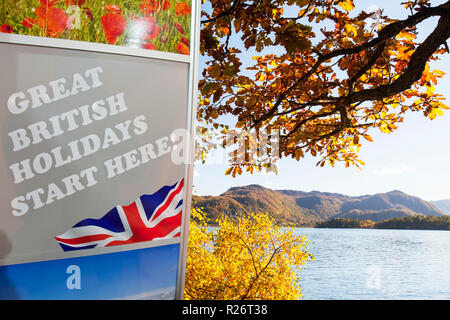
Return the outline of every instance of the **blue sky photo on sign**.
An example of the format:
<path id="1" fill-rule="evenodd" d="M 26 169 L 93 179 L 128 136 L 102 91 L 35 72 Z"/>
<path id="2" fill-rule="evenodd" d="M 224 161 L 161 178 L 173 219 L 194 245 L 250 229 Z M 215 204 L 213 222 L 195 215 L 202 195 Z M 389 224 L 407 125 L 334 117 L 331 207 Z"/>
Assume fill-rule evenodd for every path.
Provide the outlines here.
<path id="1" fill-rule="evenodd" d="M 175 293 L 179 248 L 179 244 L 178 244 L 89 256 L 4 266 L 0 266 L 0 299 L 53 300 L 59 300 L 130 299 L 134 300 L 147 299 L 175 299 Z"/>

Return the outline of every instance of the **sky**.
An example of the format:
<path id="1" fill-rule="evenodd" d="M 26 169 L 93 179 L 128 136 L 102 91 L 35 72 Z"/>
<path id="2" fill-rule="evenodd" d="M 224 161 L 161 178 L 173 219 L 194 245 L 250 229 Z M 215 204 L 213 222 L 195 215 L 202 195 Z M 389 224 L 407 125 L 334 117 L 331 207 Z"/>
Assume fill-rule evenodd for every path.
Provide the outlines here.
<path id="1" fill-rule="evenodd" d="M 371 132 L 374 142 L 364 141 L 358 157 L 366 163 L 361 170 L 355 167 L 345 168 L 343 164 L 338 164 L 334 167 L 315 167 L 319 158 L 307 157 L 298 162 L 291 159 L 282 159 L 277 162 L 278 174 L 266 173 L 243 174 L 234 178 L 224 175 L 227 164 L 210 161 L 205 164 L 195 163 L 194 170 L 194 195 L 219 195 L 232 187 L 253 184 L 258 184 L 273 189 L 286 189 L 308 191 L 334 192 L 353 196 L 380 193 L 397 190 L 428 200 L 450 199 L 450 110 L 444 111 L 444 115 L 431 120 L 418 113 L 409 113 L 396 131 L 390 134 L 382 134 L 376 129 Z M 377 8 L 383 8 L 385 14 L 395 18 L 404 18 L 407 13 L 399 1 L 381 1 L 355 0 L 355 13 L 362 10 L 371 11 Z M 438 69 L 447 73 L 436 87 L 436 92 L 444 95 L 448 106 L 450 102 L 450 55 L 446 54 L 441 60 L 431 64 L 432 69 Z M 436 20 L 421 26 L 424 31 L 431 30 L 435 26 Z M 432 1 L 432 5 L 438 5 L 446 1 Z M 248 58 L 256 54 L 248 51 Z M 200 73 L 204 66 L 201 59 Z"/>

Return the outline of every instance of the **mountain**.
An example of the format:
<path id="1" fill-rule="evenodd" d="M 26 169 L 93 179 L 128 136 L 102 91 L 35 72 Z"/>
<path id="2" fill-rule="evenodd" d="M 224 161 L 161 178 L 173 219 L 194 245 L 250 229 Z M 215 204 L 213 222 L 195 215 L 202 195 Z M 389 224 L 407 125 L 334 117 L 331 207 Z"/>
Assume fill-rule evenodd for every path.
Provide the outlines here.
<path id="1" fill-rule="evenodd" d="M 311 225 L 325 221 L 338 218 L 368 220 L 376 222 L 387 219 L 418 215 L 433 216 L 440 216 L 444 214 L 434 205 L 417 197 L 409 195 L 397 190 L 373 195 L 357 196 L 349 196 L 340 194 L 315 191 L 309 192 L 290 190 L 274 190 L 258 185 L 243 186 L 231 188 L 219 196 L 193 196 L 192 203 L 194 207 L 202 207 L 212 221 L 222 214 L 233 216 L 243 213 L 259 212 L 268 213 L 281 225 L 292 224 L 299 226 Z"/>
<path id="2" fill-rule="evenodd" d="M 203 207 L 205 211 L 211 219 L 215 219 L 222 213 L 226 215 L 231 216 L 244 212 L 244 213 L 259 212 L 269 213 L 281 224 L 287 224 L 291 223 L 298 224 L 306 224 L 317 220 L 309 218 L 307 210 L 297 205 L 295 197 L 290 196 L 278 191 L 273 190 L 257 185 L 250 185 L 248 186 L 231 188 L 227 191 L 219 196 L 193 196 L 192 202 L 194 207 Z"/>
<path id="3" fill-rule="evenodd" d="M 445 214 L 448 215 L 450 215 L 450 199 L 444 199 L 446 200 L 429 201 Z"/>

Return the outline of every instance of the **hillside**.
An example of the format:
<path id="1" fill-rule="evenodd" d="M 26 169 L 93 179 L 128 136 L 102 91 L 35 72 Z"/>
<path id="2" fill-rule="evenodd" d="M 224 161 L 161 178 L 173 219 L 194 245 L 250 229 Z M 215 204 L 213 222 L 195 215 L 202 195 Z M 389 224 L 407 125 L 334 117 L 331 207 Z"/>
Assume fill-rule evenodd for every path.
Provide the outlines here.
<path id="1" fill-rule="evenodd" d="M 194 207 L 202 207 L 212 221 L 222 213 L 231 216 L 242 213 L 259 212 L 270 213 L 279 224 L 293 224 L 299 226 L 311 225 L 329 220 L 338 218 L 380 221 L 388 219 L 418 215 L 433 216 L 442 216 L 442 212 L 432 204 L 417 197 L 409 195 L 397 190 L 389 192 L 355 197 L 334 193 L 319 192 L 317 191 L 307 192 L 291 190 L 274 190 L 257 185 L 250 185 L 231 188 L 219 196 L 193 196 L 192 202 Z"/>
<path id="2" fill-rule="evenodd" d="M 333 219 L 319 223 L 314 227 L 317 228 L 373 228 L 375 224 L 373 221 L 369 220 L 350 219 L 344 218 L 335 218 L 337 219 Z"/>
<path id="3" fill-rule="evenodd" d="M 396 218 L 383 221 L 379 222 L 374 225 L 374 228 L 381 229 L 409 229 L 432 230 L 450 230 L 450 216 L 438 216 L 440 217 L 432 216 L 422 216 L 418 215 L 416 216 L 412 216 L 400 218 Z"/>
<path id="4" fill-rule="evenodd" d="M 448 215 L 450 215 L 450 199 L 446 199 L 444 200 L 430 201 L 430 203 L 432 203 L 434 205 L 445 214 Z"/>
<path id="5" fill-rule="evenodd" d="M 194 207 L 203 207 L 209 218 L 212 220 L 216 219 L 222 213 L 226 215 L 231 216 L 242 213 L 260 212 L 269 213 L 275 218 L 278 223 L 283 224 L 288 224 L 292 223 L 298 225 L 304 225 L 320 221 L 317 217 L 309 215 L 309 210 L 296 204 L 296 198 L 258 185 L 248 185 L 250 186 L 232 188 L 219 196 L 193 196 L 192 202 Z"/>
<path id="6" fill-rule="evenodd" d="M 370 220 L 362 220 L 342 218 L 334 219 L 319 223 L 314 227 L 319 228 L 358 228 L 381 229 L 403 229 L 426 230 L 450 230 L 450 216 L 433 216 L 415 215 L 405 217 L 388 219 L 375 223 Z"/>

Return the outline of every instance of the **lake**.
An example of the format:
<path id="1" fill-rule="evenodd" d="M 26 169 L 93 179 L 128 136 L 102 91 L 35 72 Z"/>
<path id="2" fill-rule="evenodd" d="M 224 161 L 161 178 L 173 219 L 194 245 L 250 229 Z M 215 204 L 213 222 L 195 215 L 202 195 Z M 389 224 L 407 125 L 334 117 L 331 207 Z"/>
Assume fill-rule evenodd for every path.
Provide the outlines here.
<path id="1" fill-rule="evenodd" d="M 308 262 L 299 273 L 301 279 L 300 283 L 305 299 L 326 300 L 336 299 L 340 300 L 371 299 L 428 299 L 450 299 L 450 231 L 400 230 L 360 229 L 330 229 L 296 228 L 296 234 L 305 235 L 310 242 L 308 248 L 315 257 L 315 261 Z"/>

